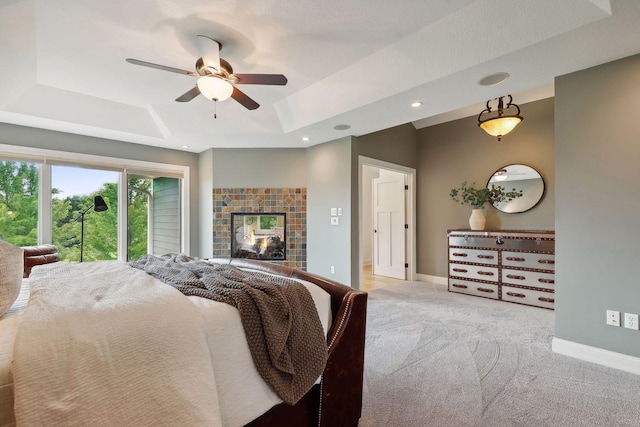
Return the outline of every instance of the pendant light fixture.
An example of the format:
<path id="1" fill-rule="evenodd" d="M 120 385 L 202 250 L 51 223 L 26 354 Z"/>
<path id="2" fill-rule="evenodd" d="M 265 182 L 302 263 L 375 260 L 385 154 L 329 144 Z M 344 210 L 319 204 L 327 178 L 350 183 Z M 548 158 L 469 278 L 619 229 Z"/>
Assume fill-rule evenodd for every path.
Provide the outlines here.
<path id="1" fill-rule="evenodd" d="M 500 170 L 495 173 L 494 172 L 493 178 L 497 181 L 503 181 L 507 180 L 508 176 L 507 170 L 505 169 L 500 169 Z"/>
<path id="2" fill-rule="evenodd" d="M 524 118 L 520 115 L 520 109 L 518 105 L 512 102 L 512 95 L 507 95 L 509 99 L 505 107 L 503 102 L 504 97 L 497 98 L 498 102 L 497 111 L 496 109 L 497 115 L 492 115 L 493 110 L 490 105 L 491 100 L 486 102 L 486 108 L 478 115 L 478 125 L 489 134 L 498 138 L 500 142 L 502 137 L 512 131 Z M 514 114 L 509 114 L 509 109 Z"/>

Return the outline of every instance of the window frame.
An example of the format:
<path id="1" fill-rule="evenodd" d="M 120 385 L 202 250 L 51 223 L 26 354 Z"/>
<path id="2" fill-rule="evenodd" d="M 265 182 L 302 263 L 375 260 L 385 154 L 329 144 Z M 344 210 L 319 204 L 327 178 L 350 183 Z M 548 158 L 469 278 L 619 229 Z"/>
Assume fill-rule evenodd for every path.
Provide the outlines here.
<path id="1" fill-rule="evenodd" d="M 55 150 L 0 144 L 0 158 L 10 160 L 30 162 L 39 164 L 38 200 L 38 244 L 51 243 L 52 239 L 51 187 L 52 183 L 51 172 L 51 166 L 55 165 L 81 167 L 114 171 L 119 173 L 118 184 L 118 261 L 126 261 L 127 256 L 128 226 L 127 197 L 127 178 L 129 174 L 140 174 L 157 175 L 181 179 L 181 252 L 189 253 L 190 243 L 190 167 L 186 166 L 86 154 L 59 151 Z"/>

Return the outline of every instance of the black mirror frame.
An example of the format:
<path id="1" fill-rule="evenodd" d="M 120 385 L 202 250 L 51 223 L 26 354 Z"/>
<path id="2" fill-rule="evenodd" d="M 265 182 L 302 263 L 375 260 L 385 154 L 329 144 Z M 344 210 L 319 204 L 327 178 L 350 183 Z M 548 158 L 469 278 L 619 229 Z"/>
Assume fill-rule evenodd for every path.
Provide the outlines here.
<path id="1" fill-rule="evenodd" d="M 506 212 L 500 209 L 492 204 L 492 207 L 500 212 L 507 214 L 517 214 L 527 212 L 539 205 L 544 198 L 546 194 L 546 184 L 544 179 L 538 170 L 531 166 L 526 164 L 519 163 L 505 165 L 499 168 L 491 174 L 487 182 L 486 186 L 488 189 L 491 184 L 498 185 L 495 181 L 492 184 L 491 180 L 496 173 L 511 166 L 524 166 L 529 168 L 536 172 L 540 178 L 542 182 L 542 192 L 535 204 L 528 208 L 528 209 L 516 212 Z"/>

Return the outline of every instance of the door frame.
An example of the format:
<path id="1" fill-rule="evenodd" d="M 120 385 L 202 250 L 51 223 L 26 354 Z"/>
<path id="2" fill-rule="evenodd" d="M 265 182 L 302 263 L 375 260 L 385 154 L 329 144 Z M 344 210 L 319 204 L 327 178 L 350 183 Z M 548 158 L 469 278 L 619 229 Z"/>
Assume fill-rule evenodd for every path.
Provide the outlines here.
<path id="1" fill-rule="evenodd" d="M 405 174 L 407 184 L 409 188 L 406 199 L 405 212 L 405 220 L 409 227 L 406 236 L 406 261 L 410 265 L 406 272 L 406 281 L 412 281 L 416 280 L 417 255 L 416 254 L 416 238 L 417 234 L 416 225 L 416 170 L 405 166 L 399 165 L 384 161 L 363 156 L 358 156 L 358 224 L 359 232 L 358 253 L 359 257 L 358 264 L 359 272 L 358 276 L 359 278 L 358 289 L 362 289 L 362 276 L 361 272 L 364 264 L 363 247 L 363 236 L 364 230 L 362 230 L 363 218 L 363 166 L 369 166 L 401 173 Z"/>

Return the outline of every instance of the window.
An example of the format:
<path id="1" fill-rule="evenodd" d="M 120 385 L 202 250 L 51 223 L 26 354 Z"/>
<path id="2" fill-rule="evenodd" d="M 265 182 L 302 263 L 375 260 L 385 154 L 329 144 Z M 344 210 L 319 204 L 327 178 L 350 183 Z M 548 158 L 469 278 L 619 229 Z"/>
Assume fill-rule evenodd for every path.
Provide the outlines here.
<path id="1" fill-rule="evenodd" d="M 38 164 L 34 163 L 6 160 L 0 160 L 0 239 L 19 246 L 35 245 L 38 241 L 37 229 L 38 211 Z"/>
<path id="2" fill-rule="evenodd" d="M 52 243 L 57 247 L 61 260 L 69 262 L 107 260 L 113 260 L 118 259 L 117 244 L 118 232 L 117 221 L 118 204 L 118 172 L 75 167 L 53 165 L 51 169 L 52 197 L 51 203 L 52 213 Z M 94 209 L 95 196 L 100 196 L 107 206 L 107 210 L 99 212 Z"/>
<path id="3" fill-rule="evenodd" d="M 181 179 L 166 177 L 155 177 L 130 174 L 128 180 L 128 259 L 136 259 L 148 253 L 158 255 L 181 252 Z"/>
<path id="4" fill-rule="evenodd" d="M 31 148 L 6 145 L 0 145 L 0 238 L 19 246 L 53 243 L 57 246 L 62 260 L 72 262 L 85 261 L 118 259 L 123 261 L 138 258 L 148 253 L 157 254 L 189 252 L 189 225 L 188 180 L 189 167 Z M 94 204 L 96 195 L 103 199 L 108 209 L 95 211 Z"/>

